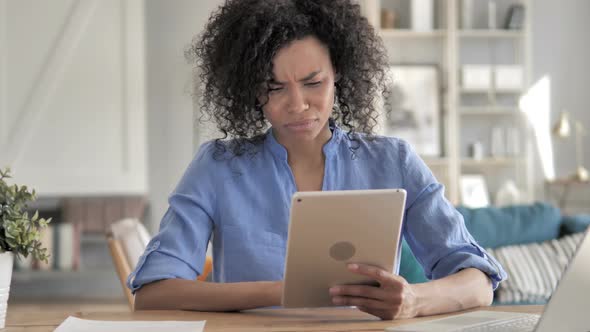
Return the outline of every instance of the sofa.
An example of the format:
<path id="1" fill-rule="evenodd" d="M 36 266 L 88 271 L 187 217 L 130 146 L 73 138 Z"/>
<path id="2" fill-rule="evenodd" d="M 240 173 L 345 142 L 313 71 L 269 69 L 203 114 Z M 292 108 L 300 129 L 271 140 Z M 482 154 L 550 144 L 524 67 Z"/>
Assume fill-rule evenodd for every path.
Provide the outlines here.
<path id="1" fill-rule="evenodd" d="M 473 209 L 460 206 L 456 209 L 463 215 L 466 227 L 481 246 L 485 248 L 493 256 L 497 258 L 507 271 L 510 282 L 503 282 L 495 293 L 494 304 L 539 304 L 546 303 L 565 265 L 575 250 L 576 245 L 590 224 L 590 215 L 562 216 L 559 209 L 546 203 L 534 203 L 536 204 L 512 206 L 500 208 L 490 207 Z M 544 260 L 558 265 L 548 267 L 556 271 L 558 276 L 546 289 L 535 289 L 534 283 L 518 280 L 517 276 L 533 274 L 541 277 L 552 274 L 543 270 L 548 268 L 546 264 L 534 265 L 534 259 L 527 259 L 530 250 L 540 252 L 544 255 L 552 255 L 560 254 L 567 257 L 550 257 Z M 411 283 L 418 283 L 427 281 L 423 269 L 412 253 L 407 243 L 403 240 L 402 247 L 402 256 L 400 262 L 400 275 Z M 514 264 L 505 264 L 500 258 L 511 259 L 510 256 L 521 256 L 523 260 Z M 571 249 L 564 254 L 562 250 L 555 251 L 560 245 Z M 516 255 L 524 251 L 525 255 Z M 542 251 L 551 251 L 546 254 Z M 513 273 L 515 278 L 510 278 Z"/>

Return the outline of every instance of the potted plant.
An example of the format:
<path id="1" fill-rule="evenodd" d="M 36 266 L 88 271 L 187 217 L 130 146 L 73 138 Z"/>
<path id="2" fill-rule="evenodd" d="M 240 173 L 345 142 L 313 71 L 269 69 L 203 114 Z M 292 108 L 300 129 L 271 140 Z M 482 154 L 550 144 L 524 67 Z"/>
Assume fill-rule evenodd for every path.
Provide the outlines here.
<path id="1" fill-rule="evenodd" d="M 39 217 L 37 211 L 31 218 L 25 210 L 28 203 L 35 200 L 35 190 L 30 191 L 26 186 L 8 185 L 5 180 L 10 178 L 10 169 L 8 168 L 3 171 L 0 168 L 0 329 L 5 327 L 6 310 L 11 280 L 14 258 L 19 259 L 26 258 L 30 255 L 37 260 L 46 262 L 48 257 L 47 249 L 42 247 L 40 240 L 40 230 L 48 225 L 52 218 L 46 220 Z"/>

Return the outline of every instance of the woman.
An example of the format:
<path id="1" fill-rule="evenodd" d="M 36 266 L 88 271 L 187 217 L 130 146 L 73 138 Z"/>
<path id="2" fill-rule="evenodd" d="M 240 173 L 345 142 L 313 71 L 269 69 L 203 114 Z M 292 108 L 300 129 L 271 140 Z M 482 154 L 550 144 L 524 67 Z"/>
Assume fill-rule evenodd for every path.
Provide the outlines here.
<path id="1" fill-rule="evenodd" d="M 448 312 L 490 304 L 493 290 L 506 275 L 501 267 L 478 246 L 466 230 L 461 216 L 443 196 L 444 189 L 404 140 L 370 135 L 376 123 L 375 97 L 384 92 L 384 69 L 388 60 L 381 42 L 356 5 L 348 0 L 228 0 L 210 19 L 202 36 L 194 42 L 188 53 L 197 63 L 203 85 L 203 111 L 210 114 L 225 137 L 203 145 L 169 199 L 170 206 L 161 223 L 160 231 L 152 240 L 128 281 L 129 287 L 136 293 L 136 309 L 183 309 L 207 311 L 228 311 L 280 305 L 290 200 L 294 191 L 403 188 L 408 192 L 403 235 L 432 282 L 410 285 L 401 277 L 373 266 L 350 265 L 350 271 L 376 279 L 381 286 L 340 286 L 329 289 L 335 305 L 355 305 L 361 310 L 384 319 L 404 318 Z M 209 239 L 213 244 L 213 284 L 193 281 L 201 272 Z"/>

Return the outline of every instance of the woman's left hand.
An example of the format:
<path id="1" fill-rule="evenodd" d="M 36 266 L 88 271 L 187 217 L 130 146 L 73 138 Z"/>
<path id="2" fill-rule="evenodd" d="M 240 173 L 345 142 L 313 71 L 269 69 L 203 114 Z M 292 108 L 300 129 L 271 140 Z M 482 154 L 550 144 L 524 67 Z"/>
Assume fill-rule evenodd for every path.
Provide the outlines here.
<path id="1" fill-rule="evenodd" d="M 363 264 L 349 264 L 348 267 L 351 272 L 359 274 L 375 280 L 380 284 L 379 286 L 357 285 L 341 285 L 330 288 L 330 293 L 333 303 L 340 306 L 355 306 L 362 311 L 378 317 L 384 320 L 390 320 L 398 318 L 411 318 L 417 316 L 418 312 L 418 299 L 412 286 L 402 277 L 377 267 Z"/>

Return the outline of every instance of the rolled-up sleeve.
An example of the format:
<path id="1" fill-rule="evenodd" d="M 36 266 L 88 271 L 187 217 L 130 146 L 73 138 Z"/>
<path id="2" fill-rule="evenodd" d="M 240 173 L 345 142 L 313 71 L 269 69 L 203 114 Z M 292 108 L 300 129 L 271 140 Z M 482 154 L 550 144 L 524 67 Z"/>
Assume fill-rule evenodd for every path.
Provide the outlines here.
<path id="1" fill-rule="evenodd" d="M 209 145 L 204 145 L 188 168 L 174 192 L 169 196 L 169 207 L 161 222 L 158 234 L 150 241 L 133 272 L 128 276 L 127 285 L 133 293 L 146 284 L 154 281 L 166 279 L 181 279 L 194 280 L 199 275 L 204 264 L 207 248 L 213 227 L 213 216 L 215 212 L 215 194 L 212 177 L 211 153 Z"/>
<path id="2" fill-rule="evenodd" d="M 455 273 L 466 268 L 476 268 L 488 275 L 492 282 L 493 289 L 496 289 L 499 283 L 506 278 L 506 273 L 497 261 L 478 245 L 466 228 L 462 215 L 456 210 L 444 196 L 444 187 L 438 182 L 429 169 L 421 159 L 406 142 L 400 140 L 400 167 L 402 171 L 407 195 L 406 211 L 403 229 L 404 236 L 417 259 L 423 267 L 428 279 L 439 279 Z"/>

